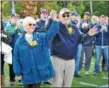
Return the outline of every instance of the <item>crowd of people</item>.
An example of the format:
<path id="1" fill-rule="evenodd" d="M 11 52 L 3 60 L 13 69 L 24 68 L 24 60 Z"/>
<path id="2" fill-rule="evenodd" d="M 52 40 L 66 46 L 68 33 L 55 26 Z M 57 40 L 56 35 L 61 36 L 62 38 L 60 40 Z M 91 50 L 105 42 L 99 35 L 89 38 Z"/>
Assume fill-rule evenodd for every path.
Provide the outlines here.
<path id="1" fill-rule="evenodd" d="M 39 88 L 41 83 L 46 83 L 51 84 L 52 87 L 71 87 L 72 82 L 74 77 L 81 77 L 81 76 L 80 72 L 84 65 L 84 74 L 88 76 L 91 64 L 91 60 L 94 53 L 95 57 L 95 65 L 93 73 L 93 77 L 94 76 L 98 75 L 101 71 L 100 66 L 100 59 L 103 59 L 102 64 L 102 71 L 106 71 L 108 74 L 109 68 L 109 64 L 108 66 L 109 59 L 108 55 L 109 43 L 109 28 L 108 17 L 104 15 L 101 15 L 100 17 L 93 15 L 92 17 L 89 12 L 85 12 L 82 18 L 79 14 L 80 13 L 75 12 L 71 12 L 66 8 L 62 8 L 58 14 L 55 10 L 51 10 L 50 15 L 47 10 L 48 9 L 42 9 L 40 12 L 40 19 L 35 19 L 30 16 L 25 17 L 21 20 L 20 16 L 17 14 L 12 14 L 12 15 L 9 22 L 4 26 L 5 22 L 2 21 L 1 34 L 1 38 L 2 42 L 12 47 L 12 64 L 9 64 L 9 68 L 10 84 L 14 84 L 15 82 L 15 76 L 24 86 L 24 88 Z M 4 59 L 5 53 L 4 54 L 1 50 L 1 69 L 2 87 L 5 86 L 4 83 Z"/>

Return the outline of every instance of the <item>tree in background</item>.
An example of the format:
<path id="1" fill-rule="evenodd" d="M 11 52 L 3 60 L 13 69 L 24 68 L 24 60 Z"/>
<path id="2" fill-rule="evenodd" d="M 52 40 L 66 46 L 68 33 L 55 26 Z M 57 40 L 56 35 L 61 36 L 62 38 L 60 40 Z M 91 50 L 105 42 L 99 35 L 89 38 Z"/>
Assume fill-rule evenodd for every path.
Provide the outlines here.
<path id="1" fill-rule="evenodd" d="M 2 8 L 2 17 L 10 18 L 11 12 L 11 8 L 10 3 L 11 5 L 10 1 L 3 1 L 1 2 L 2 6 L 1 4 Z"/>
<path id="2" fill-rule="evenodd" d="M 25 16 L 23 17 L 27 16 L 31 16 L 35 18 L 37 18 L 37 13 L 36 15 L 37 11 L 37 7 L 38 9 L 37 4 L 39 4 L 39 2 L 31 1 L 22 1 L 22 5 L 23 9 L 22 12 L 22 16 Z"/>
<path id="3" fill-rule="evenodd" d="M 23 14 L 30 15 L 36 18 L 40 16 L 40 10 L 41 8 L 45 8 L 49 10 L 48 11 L 49 13 L 51 9 L 53 9 L 57 11 L 58 13 L 60 9 L 64 7 L 66 7 L 70 9 L 72 11 L 76 11 L 82 16 L 86 11 L 90 12 L 90 2 L 88 1 L 28 1 L 28 4 L 27 1 L 15 1 L 16 4 L 15 5 L 16 13 L 20 14 L 22 18 L 25 15 Z M 93 14 L 98 16 L 102 15 L 100 14 L 108 15 L 108 1 L 94 1 L 92 2 Z M 10 1 L 2 1 L 2 13 L 4 17 L 9 18 L 11 14 L 11 5 Z M 26 4 L 23 3 L 25 2 Z"/>
<path id="4" fill-rule="evenodd" d="M 68 8 L 69 8 L 71 12 L 75 11 L 79 13 L 81 15 L 85 9 L 85 5 L 84 7 L 83 2 L 79 1 L 71 1 L 68 6 Z"/>
<path id="5" fill-rule="evenodd" d="M 107 16 L 108 16 L 108 8 L 109 10 L 108 5 L 109 1 L 94 1 L 92 2 L 93 8 L 93 15 L 95 15 L 99 16 L 103 14 Z M 83 2 L 83 3 L 85 7 L 85 10 L 83 11 L 89 11 L 90 13 L 90 2 L 88 1 L 87 1 Z"/>

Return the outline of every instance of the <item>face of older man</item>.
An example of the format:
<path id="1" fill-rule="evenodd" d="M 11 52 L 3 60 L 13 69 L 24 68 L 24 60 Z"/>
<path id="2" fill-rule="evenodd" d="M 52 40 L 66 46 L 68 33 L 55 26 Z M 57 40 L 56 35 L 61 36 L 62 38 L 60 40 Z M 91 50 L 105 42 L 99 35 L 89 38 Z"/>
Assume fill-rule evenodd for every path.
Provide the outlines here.
<path id="1" fill-rule="evenodd" d="M 41 19 L 45 21 L 46 21 L 48 17 L 48 13 L 47 12 L 43 12 L 42 14 L 41 12 Z"/>
<path id="2" fill-rule="evenodd" d="M 60 21 L 64 24 L 66 25 L 69 24 L 70 20 L 70 13 L 65 13 L 61 15 L 60 16 Z"/>
<path id="3" fill-rule="evenodd" d="M 84 15 L 84 20 L 86 21 L 90 21 L 90 16 L 88 15 Z"/>
<path id="4" fill-rule="evenodd" d="M 106 24 L 106 17 L 100 17 L 100 23 L 102 24 Z"/>
<path id="5" fill-rule="evenodd" d="M 16 24 L 19 20 L 19 18 L 15 16 L 14 16 L 12 17 L 11 18 L 11 23 Z"/>

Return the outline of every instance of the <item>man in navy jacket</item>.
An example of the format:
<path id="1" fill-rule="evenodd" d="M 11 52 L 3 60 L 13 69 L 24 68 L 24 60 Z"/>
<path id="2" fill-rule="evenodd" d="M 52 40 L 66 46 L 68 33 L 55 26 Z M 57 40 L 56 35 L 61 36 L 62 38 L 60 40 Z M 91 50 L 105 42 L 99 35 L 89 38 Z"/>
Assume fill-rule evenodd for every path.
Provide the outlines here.
<path id="1" fill-rule="evenodd" d="M 75 61 L 74 59 L 77 53 L 78 42 L 81 40 L 83 41 L 90 37 L 91 36 L 93 36 L 96 32 L 89 31 L 87 34 L 81 36 L 79 33 L 78 28 L 76 26 L 72 25 L 69 24 L 70 20 L 70 11 L 66 8 L 64 8 L 60 10 L 59 17 L 60 22 L 59 23 L 59 32 L 54 38 L 52 42 L 51 48 L 51 52 L 53 64 L 54 70 L 55 68 L 56 76 L 53 78 L 52 87 L 71 87 L 72 81 L 74 75 L 75 67 Z"/>
<path id="2" fill-rule="evenodd" d="M 48 17 L 48 11 L 45 9 L 43 9 L 41 10 L 40 19 L 37 19 L 36 22 L 36 27 L 35 31 L 40 32 L 38 33 L 46 32 L 45 27 L 44 29 L 46 21 Z"/>
<path id="3" fill-rule="evenodd" d="M 96 60 L 95 61 L 94 76 L 96 76 L 100 71 L 100 67 L 99 66 L 100 62 L 100 58 L 102 54 L 103 54 L 105 61 L 106 70 L 108 73 L 109 69 L 109 64 L 108 66 L 109 60 L 108 54 L 109 44 L 109 30 L 108 26 L 109 28 L 108 24 L 107 26 L 105 22 L 106 18 L 104 15 L 101 15 L 100 18 L 100 25 L 96 26 L 98 29 L 98 33 L 96 34 L 95 47 L 95 54 Z"/>

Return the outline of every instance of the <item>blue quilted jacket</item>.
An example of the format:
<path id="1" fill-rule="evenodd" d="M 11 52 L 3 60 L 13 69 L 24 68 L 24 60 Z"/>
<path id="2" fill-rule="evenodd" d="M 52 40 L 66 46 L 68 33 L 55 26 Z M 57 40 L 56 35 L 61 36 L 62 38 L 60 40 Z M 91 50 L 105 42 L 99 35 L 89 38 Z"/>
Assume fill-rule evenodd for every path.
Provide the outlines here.
<path id="1" fill-rule="evenodd" d="M 55 76 L 55 72 L 52 65 L 50 58 L 49 49 L 50 43 L 55 35 L 58 33 L 59 29 L 59 25 L 58 23 L 54 21 L 50 27 L 49 31 L 46 33 L 33 33 L 33 40 L 36 40 L 38 43 L 38 45 L 34 47 L 29 46 L 28 42 L 25 39 L 25 33 L 18 39 L 15 45 L 14 54 L 14 60 L 13 65 L 14 71 L 16 76 L 20 76 L 21 74 L 22 78 L 22 83 L 25 84 L 29 84 L 38 83 L 42 81 L 45 81 Z"/>

